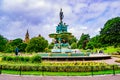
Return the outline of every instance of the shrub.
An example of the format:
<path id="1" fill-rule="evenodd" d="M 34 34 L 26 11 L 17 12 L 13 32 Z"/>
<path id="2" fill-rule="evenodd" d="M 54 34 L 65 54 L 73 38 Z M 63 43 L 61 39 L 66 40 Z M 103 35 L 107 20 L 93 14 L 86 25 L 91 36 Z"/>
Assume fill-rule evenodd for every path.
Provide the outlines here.
<path id="1" fill-rule="evenodd" d="M 113 66 L 22 66 L 10 65 L 3 65 L 2 68 L 4 70 L 17 70 L 17 71 L 21 69 L 23 71 L 40 71 L 55 72 L 90 72 L 92 68 L 93 67 L 93 71 L 97 71 L 108 70 L 112 70 L 113 68 Z M 119 67 L 117 66 L 115 66 L 115 69 L 119 69 Z"/>
<path id="2" fill-rule="evenodd" d="M 7 59 L 7 56 L 3 56 L 2 59 L 4 61 L 8 60 Z"/>
<path id="3" fill-rule="evenodd" d="M 92 41 L 90 44 L 90 41 L 87 45 L 87 49 L 92 49 L 92 51 L 94 47 Z"/>
<path id="4" fill-rule="evenodd" d="M 117 52 L 120 56 L 120 51 L 118 51 Z"/>
<path id="5" fill-rule="evenodd" d="M 104 46 L 104 50 L 107 50 L 106 46 L 105 48 Z"/>
<path id="6" fill-rule="evenodd" d="M 71 44 L 71 48 L 74 49 L 78 48 L 77 47 L 77 42 L 76 44 L 75 42 Z"/>
<path id="7" fill-rule="evenodd" d="M 6 61 L 13 61 L 14 59 L 14 57 L 12 56 L 7 56 L 6 59 Z"/>
<path id="8" fill-rule="evenodd" d="M 32 63 L 35 62 L 40 62 L 40 64 L 42 60 L 41 56 L 37 55 L 31 57 L 31 61 Z"/>
<path id="9" fill-rule="evenodd" d="M 20 62 L 40 62 L 40 64 L 42 60 L 41 56 L 37 55 L 31 57 L 23 56 L 3 56 L 2 59 L 3 61 L 7 61 Z"/>
<path id="10" fill-rule="evenodd" d="M 24 62 L 26 62 L 30 61 L 30 58 L 26 56 L 24 59 Z"/>
<path id="11" fill-rule="evenodd" d="M 120 60 L 116 60 L 114 61 L 120 63 Z"/>

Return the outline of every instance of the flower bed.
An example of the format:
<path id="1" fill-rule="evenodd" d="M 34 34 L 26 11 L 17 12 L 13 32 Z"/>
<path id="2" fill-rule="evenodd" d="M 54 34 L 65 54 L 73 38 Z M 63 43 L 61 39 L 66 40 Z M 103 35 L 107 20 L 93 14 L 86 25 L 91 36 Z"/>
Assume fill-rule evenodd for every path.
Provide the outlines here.
<path id="1" fill-rule="evenodd" d="M 120 60 L 116 60 L 114 61 L 120 63 Z"/>
<path id="2" fill-rule="evenodd" d="M 107 63 L 92 62 L 62 62 L 64 63 L 54 62 L 51 63 L 49 62 L 45 63 L 42 63 L 37 66 L 38 65 L 34 66 L 30 66 L 26 65 L 28 66 L 13 65 L 2 65 L 2 69 L 7 70 L 14 70 L 19 71 L 17 70 L 26 71 L 39 71 L 54 72 L 90 72 L 91 70 L 94 71 L 110 70 L 114 69 L 112 68 L 114 67 L 111 65 L 105 64 Z M 116 66 L 113 68 L 118 69 L 120 67 Z"/>

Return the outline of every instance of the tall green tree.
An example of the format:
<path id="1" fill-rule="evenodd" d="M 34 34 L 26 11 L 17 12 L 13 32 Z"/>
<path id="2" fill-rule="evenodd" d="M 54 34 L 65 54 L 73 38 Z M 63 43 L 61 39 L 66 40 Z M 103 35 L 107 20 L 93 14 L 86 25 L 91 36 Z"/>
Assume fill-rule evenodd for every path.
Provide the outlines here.
<path id="1" fill-rule="evenodd" d="M 90 40 L 90 38 L 89 34 L 85 34 L 83 32 L 77 44 L 79 47 L 80 48 L 81 48 L 85 49 L 89 40 Z"/>
<path id="2" fill-rule="evenodd" d="M 77 41 L 76 37 L 73 36 L 73 37 L 68 40 L 70 41 L 68 41 L 71 46 L 72 43 L 76 43 Z"/>
<path id="3" fill-rule="evenodd" d="M 15 47 L 11 45 L 11 42 L 8 42 L 5 49 L 5 52 L 9 53 L 14 52 Z"/>
<path id="4" fill-rule="evenodd" d="M 48 41 L 46 40 L 42 37 L 35 37 L 31 39 L 27 46 L 26 51 L 29 52 L 43 52 L 44 51 L 47 46 L 48 48 Z"/>
<path id="5" fill-rule="evenodd" d="M 100 40 L 102 44 L 112 45 L 116 45 L 120 44 L 120 17 L 115 17 L 117 18 L 113 18 L 107 21 L 102 29 L 101 28 L 100 35 Z"/>
<path id="6" fill-rule="evenodd" d="M 5 52 L 14 52 L 15 48 L 18 47 L 19 49 L 19 51 L 21 51 L 22 45 L 20 44 L 23 44 L 23 40 L 21 38 L 17 38 L 17 39 L 12 40 L 7 43 L 5 50 Z"/>
<path id="7" fill-rule="evenodd" d="M 71 44 L 71 48 L 74 49 L 78 48 L 77 47 L 77 42 L 76 44 L 75 42 Z"/>
<path id="8" fill-rule="evenodd" d="M 27 43 L 22 42 L 22 44 L 21 42 L 18 46 L 20 52 L 25 52 L 26 46 L 27 48 Z"/>
<path id="9" fill-rule="evenodd" d="M 0 52 L 3 52 L 5 49 L 6 45 L 8 41 L 8 40 L 1 35 L 0 36 Z"/>
<path id="10" fill-rule="evenodd" d="M 87 48 L 88 49 L 92 49 L 92 51 L 94 47 L 93 44 L 95 43 L 89 42 L 88 41 Z"/>
<path id="11" fill-rule="evenodd" d="M 18 39 L 15 39 L 9 43 L 13 46 L 17 46 L 17 47 L 24 41 L 20 38 L 16 38 Z"/>
<path id="12" fill-rule="evenodd" d="M 54 45 L 54 43 L 52 41 L 48 46 L 49 49 L 53 49 Z"/>
<path id="13" fill-rule="evenodd" d="M 96 36 L 91 38 L 89 42 L 91 45 L 92 43 L 92 46 L 96 48 L 100 48 L 102 45 L 100 41 L 100 35 L 96 35 Z"/>

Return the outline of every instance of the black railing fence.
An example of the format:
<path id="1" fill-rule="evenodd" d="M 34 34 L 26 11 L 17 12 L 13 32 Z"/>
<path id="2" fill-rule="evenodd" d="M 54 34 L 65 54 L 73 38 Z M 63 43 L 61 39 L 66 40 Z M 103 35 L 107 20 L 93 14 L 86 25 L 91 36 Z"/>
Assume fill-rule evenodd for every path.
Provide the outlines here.
<path id="1" fill-rule="evenodd" d="M 59 72 L 57 73 L 61 72 L 65 72 L 67 74 L 64 76 L 72 76 L 70 75 L 72 71 L 73 72 L 77 72 L 77 73 L 79 72 L 80 74 L 85 73 L 83 74 L 84 76 L 86 72 L 87 74 L 88 72 L 89 77 L 91 74 L 91 76 L 98 75 L 110 74 L 117 75 L 115 74 L 120 74 L 120 68 L 119 66 L 113 65 L 108 68 L 107 66 L 107 68 L 104 66 L 98 67 L 100 66 L 87 66 L 82 69 L 81 69 L 80 65 L 79 67 L 73 66 L 68 66 L 64 69 L 65 68 L 61 66 L 57 67 L 59 66 L 48 66 L 50 67 L 46 66 L 18 66 L 8 65 L 10 66 L 6 65 L 0 65 L 0 74 L 16 74 L 14 73 L 16 70 L 18 76 L 19 75 L 29 75 L 33 72 L 31 71 L 35 71 L 35 73 L 36 71 L 35 76 L 37 72 L 37 74 L 38 75 L 44 76 L 51 75 L 50 71 L 51 72 L 57 72 L 55 73 Z M 51 74 L 53 75 L 51 76 L 56 76 L 56 74 Z M 11 70 L 11 73 L 6 73 L 8 71 L 10 72 Z M 46 74 L 46 72 L 50 72 L 48 73 L 50 74 Z M 31 73 L 29 72 L 30 70 L 31 72 Z M 24 73 L 27 72 L 29 73 Z M 6 72 L 4 72 L 5 70 Z M 34 73 L 32 74 L 34 75 Z M 60 67 L 62 68 L 59 68 Z M 72 69 L 74 70 L 71 70 Z"/>

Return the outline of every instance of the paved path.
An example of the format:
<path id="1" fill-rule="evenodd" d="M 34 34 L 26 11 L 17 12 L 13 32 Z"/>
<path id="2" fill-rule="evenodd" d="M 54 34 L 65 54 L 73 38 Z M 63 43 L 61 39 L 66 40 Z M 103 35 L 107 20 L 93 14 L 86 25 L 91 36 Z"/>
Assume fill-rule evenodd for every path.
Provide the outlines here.
<path id="1" fill-rule="evenodd" d="M 105 62 L 109 64 L 116 64 L 120 66 L 120 63 L 115 62 L 115 60 L 120 60 L 120 58 L 112 57 L 110 58 L 112 59 L 101 60 L 97 60 L 95 61 L 101 62 Z"/>
<path id="2" fill-rule="evenodd" d="M 90 76 L 67 76 L 69 77 L 65 76 L 25 76 L 11 75 L 0 75 L 0 80 L 120 80 L 120 75 L 114 75 L 116 76 L 110 75 L 96 76 L 92 76 L 94 77 Z"/>

